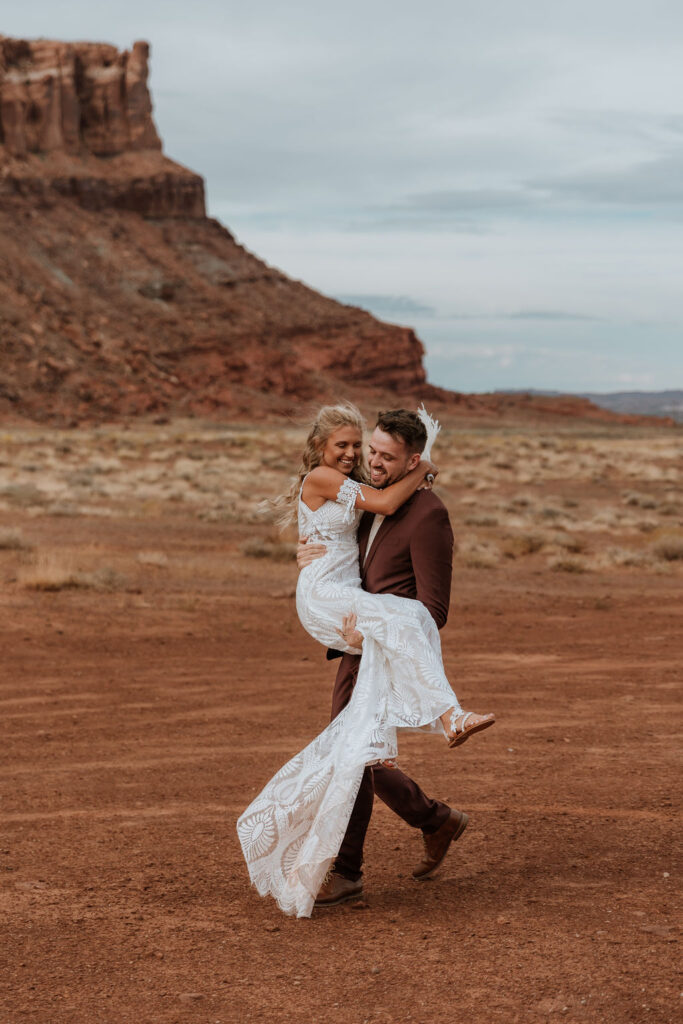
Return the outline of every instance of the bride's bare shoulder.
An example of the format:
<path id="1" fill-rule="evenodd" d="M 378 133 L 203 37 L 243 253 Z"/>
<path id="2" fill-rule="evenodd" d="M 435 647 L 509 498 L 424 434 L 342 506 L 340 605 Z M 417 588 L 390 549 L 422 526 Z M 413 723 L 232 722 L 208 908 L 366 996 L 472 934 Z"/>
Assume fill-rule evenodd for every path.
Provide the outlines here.
<path id="1" fill-rule="evenodd" d="M 336 484 L 338 486 L 342 483 L 345 478 L 344 474 L 333 468 L 325 466 L 318 466 L 309 472 L 306 478 L 306 483 L 312 484 L 314 489 Z"/>

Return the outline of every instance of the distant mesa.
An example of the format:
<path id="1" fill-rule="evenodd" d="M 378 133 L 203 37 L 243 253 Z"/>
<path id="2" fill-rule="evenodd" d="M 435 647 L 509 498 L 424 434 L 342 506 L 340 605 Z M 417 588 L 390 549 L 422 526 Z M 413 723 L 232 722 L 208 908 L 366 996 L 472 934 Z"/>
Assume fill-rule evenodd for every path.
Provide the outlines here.
<path id="1" fill-rule="evenodd" d="M 554 416 L 609 418 L 612 414 L 591 405 L 537 397 L 466 396 L 426 383 L 423 346 L 412 329 L 381 322 L 362 309 L 336 302 L 289 278 L 245 250 L 219 222 L 206 217 L 203 178 L 166 157 L 153 119 L 148 82 L 149 44 L 137 41 L 128 52 L 106 44 L 0 38 L 0 418 L 70 424 L 134 417 L 202 416 L 226 419 L 301 413 L 302 407 L 349 396 L 370 407 L 425 400 L 467 415 L 494 417 L 515 413 L 542 419 Z M 411 315 L 404 303 L 398 314 Z"/>

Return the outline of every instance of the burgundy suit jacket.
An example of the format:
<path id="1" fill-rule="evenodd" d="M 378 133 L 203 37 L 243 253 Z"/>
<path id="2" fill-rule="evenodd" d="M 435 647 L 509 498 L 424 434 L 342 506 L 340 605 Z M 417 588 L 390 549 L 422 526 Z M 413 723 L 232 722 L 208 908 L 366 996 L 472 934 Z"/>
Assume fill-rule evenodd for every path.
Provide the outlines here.
<path id="1" fill-rule="evenodd" d="M 370 593 L 388 593 L 419 600 L 426 606 L 440 629 L 446 624 L 449 609 L 454 539 L 447 511 L 440 499 L 429 490 L 419 490 L 393 514 L 385 518 L 376 535 L 366 561 L 367 543 L 374 516 L 368 513 L 362 515 L 358 533 L 361 585 Z M 359 655 L 343 654 L 334 685 L 332 717 L 336 716 L 349 700 L 358 671 Z M 339 657 L 339 652 L 328 651 L 327 658 Z"/>

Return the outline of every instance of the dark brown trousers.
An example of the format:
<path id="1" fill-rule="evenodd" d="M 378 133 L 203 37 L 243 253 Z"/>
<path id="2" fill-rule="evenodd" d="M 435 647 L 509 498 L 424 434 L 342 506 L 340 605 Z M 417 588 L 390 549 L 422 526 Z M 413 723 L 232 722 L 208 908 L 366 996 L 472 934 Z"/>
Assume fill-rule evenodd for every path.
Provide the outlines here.
<path id="1" fill-rule="evenodd" d="M 439 801 L 428 798 L 416 782 L 398 768 L 389 768 L 382 766 L 373 766 L 365 769 L 349 823 L 335 863 L 335 871 L 347 878 L 355 881 L 361 877 L 362 871 L 364 841 L 371 816 L 375 794 L 393 811 L 412 827 L 421 829 L 428 834 L 437 830 L 446 820 L 450 811 L 449 806 Z M 344 708 L 350 699 L 357 674 L 359 658 L 351 655 L 344 655 L 338 672 L 333 694 L 332 719 Z"/>

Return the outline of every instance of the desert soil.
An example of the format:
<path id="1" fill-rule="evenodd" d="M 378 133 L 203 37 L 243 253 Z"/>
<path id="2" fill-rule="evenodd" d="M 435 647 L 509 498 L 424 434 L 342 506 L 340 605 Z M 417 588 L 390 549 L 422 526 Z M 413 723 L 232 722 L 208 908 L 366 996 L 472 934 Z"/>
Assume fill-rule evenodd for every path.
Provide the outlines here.
<path id="1" fill-rule="evenodd" d="M 326 724 L 334 669 L 298 624 L 292 599 L 297 569 L 254 514 L 254 479 L 266 478 L 266 493 L 283 477 L 291 438 L 284 432 L 281 448 L 237 429 L 232 436 L 236 475 L 211 474 L 211 454 L 224 459 L 228 436 L 151 427 L 144 433 L 7 431 L 0 461 L 0 649 L 2 653 L 0 765 L 0 1021 L 4 1024 L 128 1024 L 271 1022 L 275 1024 L 398 1024 L 402 1022 L 667 1022 L 679 1019 L 677 890 L 679 886 L 676 728 L 683 650 L 680 539 L 680 436 L 590 439 L 470 434 L 453 448 L 488 486 L 476 489 L 461 473 L 443 485 L 459 541 L 475 532 L 456 558 L 451 618 L 442 635 L 447 670 L 464 705 L 497 712 L 497 726 L 454 751 L 432 737 L 408 737 L 402 742 L 401 763 L 430 793 L 469 813 L 471 823 L 431 882 L 415 883 L 410 874 L 422 851 L 419 836 L 377 802 L 367 841 L 363 900 L 299 920 L 289 918 L 250 889 L 235 830 L 236 817 L 275 770 Z M 576 455 L 570 499 L 562 451 Z M 560 452 L 545 474 L 529 465 Z M 656 537 L 669 543 L 669 557 L 657 557 Z"/>

